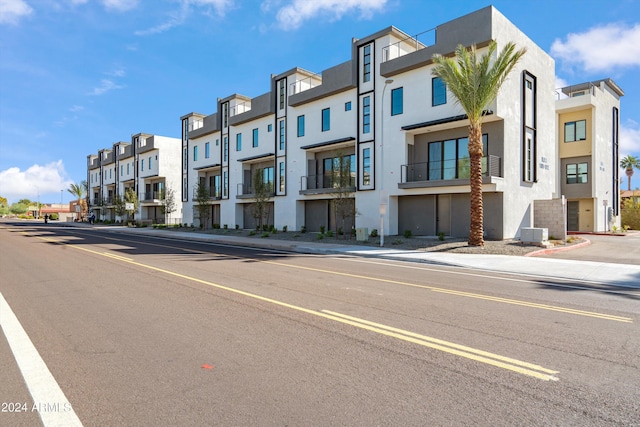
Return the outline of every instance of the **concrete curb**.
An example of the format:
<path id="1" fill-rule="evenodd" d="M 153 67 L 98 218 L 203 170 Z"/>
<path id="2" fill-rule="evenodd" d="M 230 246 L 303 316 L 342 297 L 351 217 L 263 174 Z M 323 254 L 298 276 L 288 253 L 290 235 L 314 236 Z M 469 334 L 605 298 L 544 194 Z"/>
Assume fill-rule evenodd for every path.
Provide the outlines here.
<path id="1" fill-rule="evenodd" d="M 591 241 L 587 239 L 584 239 L 585 241 L 575 245 L 543 249 L 536 251 L 527 253 L 523 256 L 530 257 L 541 256 L 556 252 L 560 252 L 567 251 L 580 248 L 585 247 L 591 244 Z"/>

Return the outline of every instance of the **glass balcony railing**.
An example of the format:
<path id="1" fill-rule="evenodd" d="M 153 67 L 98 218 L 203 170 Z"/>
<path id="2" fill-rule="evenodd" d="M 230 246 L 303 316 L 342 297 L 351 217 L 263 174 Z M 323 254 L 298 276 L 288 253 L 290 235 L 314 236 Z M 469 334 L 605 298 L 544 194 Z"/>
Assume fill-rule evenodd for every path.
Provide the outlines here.
<path id="1" fill-rule="evenodd" d="M 428 181 L 444 181 L 458 179 L 468 179 L 470 175 L 470 171 L 469 158 L 464 159 L 427 162 L 401 165 L 401 183 Z M 482 172 L 484 176 L 501 177 L 501 158 L 498 156 L 490 155 L 482 158 Z"/>
<path id="2" fill-rule="evenodd" d="M 436 36 L 436 28 L 427 30 L 416 35 L 397 42 L 382 48 L 382 63 L 391 60 L 422 49 L 428 46 L 435 44 Z"/>

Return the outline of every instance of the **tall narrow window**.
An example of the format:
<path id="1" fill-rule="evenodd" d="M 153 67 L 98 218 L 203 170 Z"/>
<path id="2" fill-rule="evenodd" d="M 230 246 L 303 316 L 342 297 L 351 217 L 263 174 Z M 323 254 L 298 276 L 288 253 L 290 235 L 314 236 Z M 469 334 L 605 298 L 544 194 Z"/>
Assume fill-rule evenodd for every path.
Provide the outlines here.
<path id="1" fill-rule="evenodd" d="M 391 115 L 398 115 L 403 113 L 403 87 L 391 90 Z"/>
<path id="2" fill-rule="evenodd" d="M 223 173 L 223 187 L 222 189 L 224 198 L 228 197 L 228 186 L 229 182 L 228 171 L 225 170 Z"/>
<path id="3" fill-rule="evenodd" d="M 198 160 L 198 147 L 197 145 L 193 147 L 193 160 L 196 161 Z"/>
<path id="4" fill-rule="evenodd" d="M 258 147 L 259 144 L 258 139 L 258 128 L 254 128 L 252 132 L 252 146 L 254 147 Z"/>
<path id="5" fill-rule="evenodd" d="M 302 138 L 305 134 L 305 115 L 301 115 L 297 117 L 297 136 Z"/>
<path id="6" fill-rule="evenodd" d="M 226 162 L 228 161 L 228 157 L 229 145 L 228 138 L 226 135 L 223 139 L 223 161 Z"/>
<path id="7" fill-rule="evenodd" d="M 371 79 L 371 45 L 366 45 L 363 49 L 363 82 L 369 82 Z"/>
<path id="8" fill-rule="evenodd" d="M 224 103 L 226 104 L 223 104 L 223 109 L 222 126 L 223 128 L 227 128 L 228 126 L 228 119 L 229 115 L 228 108 L 228 103 Z"/>
<path id="9" fill-rule="evenodd" d="M 144 159 L 142 159 L 141 162 L 141 171 L 144 171 Z M 105 173 L 106 175 L 106 170 Z"/>
<path id="10" fill-rule="evenodd" d="M 363 185 L 367 186 L 371 184 L 371 152 L 370 148 L 366 148 L 362 150 L 363 156 L 363 162 L 362 166 L 363 172 Z"/>
<path id="11" fill-rule="evenodd" d="M 280 150 L 284 150 L 285 148 L 285 120 L 280 120 L 279 123 L 279 142 Z"/>
<path id="12" fill-rule="evenodd" d="M 207 142 L 205 144 L 205 158 L 207 158 L 207 160 L 210 156 L 210 144 L 211 143 Z"/>
<path id="13" fill-rule="evenodd" d="M 148 162 L 148 166 L 150 170 L 152 167 L 152 157 L 149 157 Z"/>
<path id="14" fill-rule="evenodd" d="M 363 98 L 363 103 L 362 132 L 365 134 L 370 133 L 371 129 L 370 130 L 371 124 L 371 115 L 370 98 L 371 97 L 367 96 Z"/>
<path id="15" fill-rule="evenodd" d="M 533 136 L 533 132 L 529 130 L 526 131 L 525 138 L 525 181 L 532 182 L 535 180 L 534 174 L 535 166 L 535 154 Z"/>
<path id="16" fill-rule="evenodd" d="M 447 100 L 446 91 L 446 85 L 442 79 L 437 77 L 432 78 L 432 106 L 436 106 L 446 104 Z"/>
<path id="17" fill-rule="evenodd" d="M 280 161 L 279 166 L 279 184 L 280 192 L 284 192 L 285 190 L 285 163 Z"/>
<path id="18" fill-rule="evenodd" d="M 286 94 L 285 85 L 285 79 L 283 79 L 279 81 L 279 107 L 280 109 L 284 109 L 285 105 Z"/>
<path id="19" fill-rule="evenodd" d="M 523 155 L 522 161 L 523 167 L 523 181 L 532 183 L 537 181 L 537 94 L 536 88 L 537 78 L 526 70 L 523 74 L 522 94 L 523 98 L 522 106 L 523 136 L 523 145 L 522 149 Z"/>
<path id="20" fill-rule="evenodd" d="M 327 108 L 322 110 L 322 122 L 321 127 L 323 132 L 325 131 L 329 131 L 330 129 L 330 110 L 331 109 Z"/>
<path id="21" fill-rule="evenodd" d="M 238 133 L 236 136 L 236 151 L 241 151 L 242 149 L 242 133 Z"/>
<path id="22" fill-rule="evenodd" d="M 183 169 L 186 170 L 188 165 L 188 148 L 186 147 L 184 147 L 183 152 Z"/>

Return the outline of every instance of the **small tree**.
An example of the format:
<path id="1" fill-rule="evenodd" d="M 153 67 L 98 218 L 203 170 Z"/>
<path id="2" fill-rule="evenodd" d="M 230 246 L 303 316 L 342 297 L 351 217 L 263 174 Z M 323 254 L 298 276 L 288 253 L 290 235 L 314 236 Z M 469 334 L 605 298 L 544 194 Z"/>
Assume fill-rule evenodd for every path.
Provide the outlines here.
<path id="1" fill-rule="evenodd" d="M 17 203 L 13 203 L 9 208 L 9 212 L 10 212 L 15 215 L 19 215 L 24 214 L 26 213 L 28 209 L 28 205 L 19 202 Z"/>
<path id="2" fill-rule="evenodd" d="M 269 200 L 273 191 L 273 185 L 272 183 L 265 174 L 265 169 L 260 168 L 256 170 L 252 180 L 254 196 L 253 215 L 256 221 L 256 229 L 260 230 L 263 229 L 264 222 L 266 221 L 268 226 L 269 208 Z"/>
<path id="3" fill-rule="evenodd" d="M 210 208 L 209 199 L 210 199 L 208 190 L 204 183 L 200 182 L 195 186 L 195 198 L 196 206 L 199 216 L 201 229 L 202 228 L 208 229 L 209 225 Z"/>
<path id="4" fill-rule="evenodd" d="M 126 209 L 132 221 L 135 221 L 135 213 L 138 209 L 139 203 L 138 197 L 136 193 L 133 189 L 130 188 L 126 190 L 124 200 L 125 198 L 125 204 L 131 204 L 132 209 Z"/>
<path id="5" fill-rule="evenodd" d="M 161 192 L 161 200 L 162 200 L 160 209 L 163 215 L 165 215 L 165 224 L 168 224 L 171 213 L 175 212 L 177 208 L 177 205 L 175 201 L 175 191 L 171 188 L 164 189 L 164 187 Z"/>
<path id="6" fill-rule="evenodd" d="M 339 151 L 334 159 L 332 179 L 332 186 L 335 192 L 332 192 L 334 211 L 336 220 L 335 229 L 336 235 L 340 234 L 338 229 L 342 227 L 344 238 L 351 237 L 351 230 L 345 230 L 345 227 L 347 218 L 351 218 L 353 224 L 353 219 L 355 215 L 355 205 L 354 201 L 353 188 L 355 184 L 355 176 L 352 176 L 351 169 L 351 157 Z M 338 219 L 340 219 L 341 227 L 338 227 Z"/>
<path id="7" fill-rule="evenodd" d="M 114 208 L 116 215 L 122 218 L 127 212 L 126 209 L 126 203 L 124 198 L 119 195 L 115 195 L 114 198 Z"/>

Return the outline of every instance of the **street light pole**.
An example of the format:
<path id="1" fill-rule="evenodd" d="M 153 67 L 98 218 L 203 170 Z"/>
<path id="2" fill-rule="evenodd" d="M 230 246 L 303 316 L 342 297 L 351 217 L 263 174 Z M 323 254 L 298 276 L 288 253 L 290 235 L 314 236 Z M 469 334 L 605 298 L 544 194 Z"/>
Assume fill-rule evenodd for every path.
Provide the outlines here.
<path id="1" fill-rule="evenodd" d="M 381 156 L 380 165 L 380 210 L 380 247 L 384 247 L 384 217 L 387 211 L 387 197 L 385 197 L 384 186 L 384 171 L 383 167 L 384 157 L 383 153 L 384 151 L 384 142 L 383 144 L 384 136 L 384 98 L 386 89 L 389 84 L 393 83 L 394 79 L 387 79 L 383 88 L 381 103 L 381 114 L 380 118 L 381 122 L 380 149 L 380 158 Z"/>

